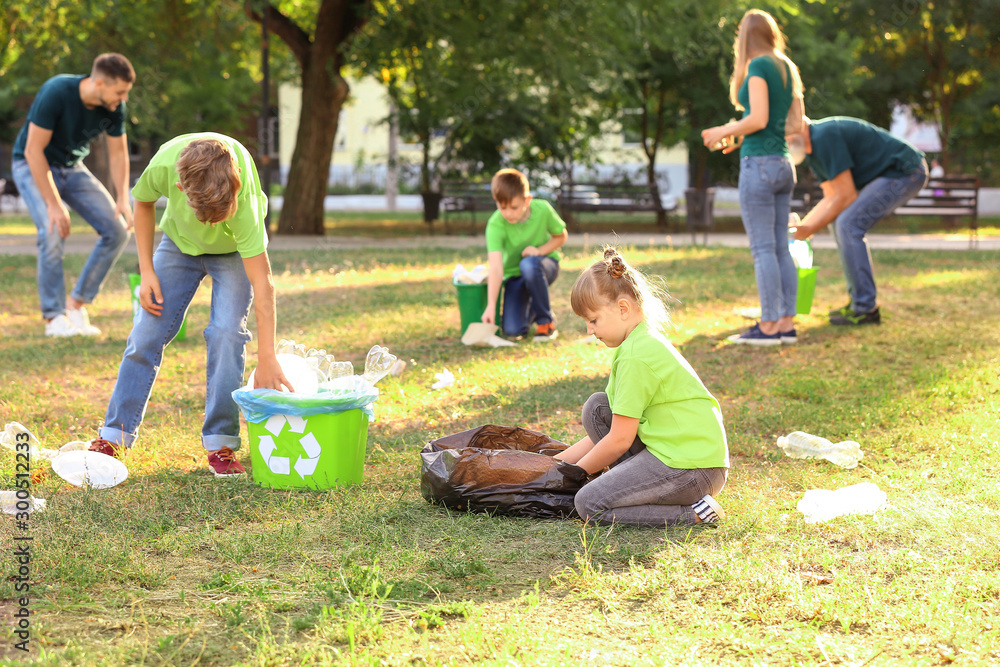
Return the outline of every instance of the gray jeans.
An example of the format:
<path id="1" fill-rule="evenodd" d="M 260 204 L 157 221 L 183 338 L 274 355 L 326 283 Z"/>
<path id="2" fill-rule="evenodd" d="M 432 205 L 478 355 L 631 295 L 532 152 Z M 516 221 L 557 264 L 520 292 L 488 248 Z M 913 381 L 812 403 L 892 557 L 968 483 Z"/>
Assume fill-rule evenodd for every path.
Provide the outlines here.
<path id="1" fill-rule="evenodd" d="M 628 451 L 613 465 L 612 469 L 584 486 L 575 497 L 576 511 L 585 520 L 605 524 L 615 523 L 657 527 L 668 525 L 692 525 L 696 523 L 696 515 L 691 505 L 706 495 L 719 493 L 725 485 L 728 471 L 725 467 L 702 469 L 675 469 L 667 466 L 648 450 L 638 437 Z M 596 443 L 610 432 L 612 413 L 606 392 L 599 392 L 592 395 L 583 408 L 582 422 L 591 440 Z"/>

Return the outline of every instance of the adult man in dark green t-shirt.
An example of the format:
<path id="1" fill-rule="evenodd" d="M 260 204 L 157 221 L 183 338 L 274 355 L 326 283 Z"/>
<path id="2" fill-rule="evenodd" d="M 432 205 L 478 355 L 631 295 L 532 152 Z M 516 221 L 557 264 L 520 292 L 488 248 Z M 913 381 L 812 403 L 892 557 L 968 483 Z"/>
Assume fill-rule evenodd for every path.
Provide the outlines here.
<path id="1" fill-rule="evenodd" d="M 850 304 L 830 313 L 830 323 L 837 325 L 880 324 L 880 315 L 870 253 L 865 235 L 875 224 L 918 193 L 926 183 L 928 170 L 923 153 L 908 143 L 865 121 L 850 117 L 838 116 L 814 121 L 806 120 L 801 133 L 788 136 L 789 149 L 795 165 L 806 160 L 821 183 L 823 198 L 802 220 L 795 233 L 795 239 L 806 239 L 835 220 L 835 234 L 851 300 Z"/>
<path id="2" fill-rule="evenodd" d="M 128 60 L 120 54 L 106 53 L 96 58 L 90 75 L 58 75 L 48 80 L 39 90 L 14 145 L 12 168 L 14 180 L 37 228 L 38 263 L 37 267 L 40 304 L 48 336 L 96 335 L 101 332 L 91 325 L 84 305 L 91 303 L 98 293 L 111 267 L 128 241 L 132 218 L 129 196 L 129 163 L 125 124 L 126 102 L 135 78 L 134 70 Z M 70 233 L 69 205 L 98 232 L 100 238 L 85 265 L 71 294 L 66 296 L 62 260 L 65 240 Z M 111 175 L 116 192 L 115 200 L 81 161 L 90 153 L 90 141 L 106 133 Z"/>

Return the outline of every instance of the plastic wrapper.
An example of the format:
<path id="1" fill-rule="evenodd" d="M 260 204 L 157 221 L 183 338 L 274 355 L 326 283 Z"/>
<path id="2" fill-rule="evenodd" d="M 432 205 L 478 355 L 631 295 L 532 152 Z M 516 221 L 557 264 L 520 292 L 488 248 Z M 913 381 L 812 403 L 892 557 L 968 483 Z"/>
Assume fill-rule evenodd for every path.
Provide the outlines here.
<path id="1" fill-rule="evenodd" d="M 263 422 L 275 414 L 287 415 L 308 416 L 361 408 L 368 416 L 370 422 L 374 420 L 373 402 L 378 398 L 379 390 L 368 383 L 360 376 L 346 376 L 323 383 L 322 391 L 312 394 L 289 393 L 270 389 L 251 389 L 248 385 L 233 392 L 232 397 L 239 406 L 248 422 L 258 423 Z"/>
<path id="2" fill-rule="evenodd" d="M 444 437 L 427 443 L 421 453 L 422 463 L 421 494 L 429 501 L 457 510 L 536 518 L 575 518 L 574 497 L 581 483 L 567 479 L 557 468 L 561 463 L 551 457 L 569 446 L 541 433 L 523 428 L 492 425 L 483 426 Z"/>

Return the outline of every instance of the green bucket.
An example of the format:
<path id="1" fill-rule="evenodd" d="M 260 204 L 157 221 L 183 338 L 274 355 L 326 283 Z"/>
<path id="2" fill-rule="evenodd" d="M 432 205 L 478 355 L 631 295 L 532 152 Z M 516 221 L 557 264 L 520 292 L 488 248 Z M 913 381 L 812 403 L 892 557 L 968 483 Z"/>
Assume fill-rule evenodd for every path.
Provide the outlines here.
<path id="1" fill-rule="evenodd" d="M 798 286 L 796 308 L 797 314 L 806 315 L 810 313 L 814 295 L 818 268 L 798 268 Z"/>
<path id="2" fill-rule="evenodd" d="M 130 291 L 133 317 L 137 316 L 141 306 L 139 294 L 139 289 L 141 281 L 141 275 L 137 273 L 128 273 L 130 287 Z M 186 339 L 186 314 L 177 333 L 173 340 L 182 341 Z"/>
<path id="3" fill-rule="evenodd" d="M 301 488 L 320 490 L 360 483 L 363 475 L 369 420 L 361 408 L 302 417 L 291 415 L 274 415 L 262 423 L 247 422 L 253 479 L 258 486 L 278 489 Z"/>
<path id="4" fill-rule="evenodd" d="M 475 284 L 466 284 L 453 282 L 458 292 L 458 302 L 460 314 L 460 336 L 465 334 L 466 330 L 471 323 L 482 321 L 482 316 L 487 306 L 488 300 L 488 287 L 487 283 Z M 500 325 L 501 300 L 498 296 L 496 307 L 495 323 Z"/>

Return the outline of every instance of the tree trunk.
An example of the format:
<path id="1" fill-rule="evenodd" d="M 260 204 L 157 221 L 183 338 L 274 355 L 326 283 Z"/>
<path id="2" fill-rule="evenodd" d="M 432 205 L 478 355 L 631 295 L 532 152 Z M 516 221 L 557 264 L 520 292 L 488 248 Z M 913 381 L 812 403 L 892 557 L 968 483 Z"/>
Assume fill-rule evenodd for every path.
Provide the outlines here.
<path id="1" fill-rule="evenodd" d="M 311 35 L 267 0 L 263 8 L 267 13 L 269 29 L 286 43 L 300 65 L 302 76 L 302 103 L 295 148 L 292 155 L 283 207 L 277 230 L 278 234 L 324 235 L 324 201 L 340 110 L 350 90 L 340 73 L 343 64 L 342 47 L 351 40 L 367 19 L 368 0 L 322 0 L 317 15 L 315 29 Z M 258 23 L 262 17 L 254 8 L 260 6 L 251 0 L 246 0 L 246 11 Z"/>
<path id="2" fill-rule="evenodd" d="M 324 205 L 340 110 L 350 89 L 339 74 L 331 75 L 328 69 L 329 63 L 314 62 L 303 74 L 302 105 L 295 147 L 291 160 L 284 200 L 277 231 L 279 235 L 324 235 Z"/>

